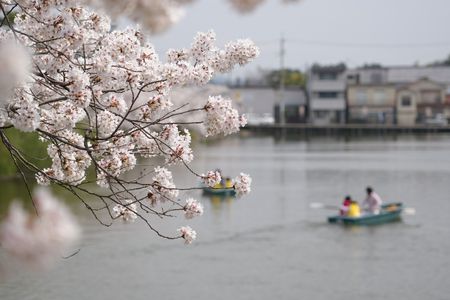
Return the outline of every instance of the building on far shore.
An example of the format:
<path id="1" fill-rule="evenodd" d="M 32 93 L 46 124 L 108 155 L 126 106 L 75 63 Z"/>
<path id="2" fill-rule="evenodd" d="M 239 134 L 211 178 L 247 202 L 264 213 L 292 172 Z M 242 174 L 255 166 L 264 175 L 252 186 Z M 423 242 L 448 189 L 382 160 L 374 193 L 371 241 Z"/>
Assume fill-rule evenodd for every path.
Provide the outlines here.
<path id="1" fill-rule="evenodd" d="M 372 65 L 360 68 L 348 70 L 346 75 L 347 83 L 346 101 L 347 123 L 391 124 L 395 124 L 396 119 L 395 115 L 396 88 L 394 84 L 388 83 L 387 78 L 387 71 L 389 70 L 378 65 Z"/>
<path id="2" fill-rule="evenodd" d="M 284 111 L 285 116 L 284 119 L 286 123 L 307 123 L 308 119 L 308 110 L 306 94 L 303 89 L 293 88 L 287 88 L 282 92 L 276 90 L 278 99 L 283 99 Z M 277 100 L 274 106 L 274 115 L 276 123 L 280 123 L 280 102 L 281 101 Z"/>
<path id="3" fill-rule="evenodd" d="M 316 64 L 308 71 L 307 91 L 309 102 L 309 121 L 314 124 L 322 125 L 327 124 L 343 124 L 346 120 L 346 102 L 345 98 L 346 86 L 346 68 L 345 64 L 342 64 L 323 66 Z"/>
<path id="4" fill-rule="evenodd" d="M 307 120 L 307 102 L 305 92 L 303 89 L 297 88 L 286 88 L 281 94 L 280 90 L 267 86 L 240 86 L 238 87 L 230 87 L 230 95 L 233 100 L 238 103 L 240 112 L 246 115 L 248 120 L 249 125 L 258 125 L 279 122 L 279 105 L 282 96 L 284 107 L 286 123 L 305 123 Z"/>
<path id="5" fill-rule="evenodd" d="M 310 123 L 315 125 L 352 124 L 395 124 L 408 126 L 417 124 L 438 125 L 446 125 L 450 120 L 450 66 L 400 66 L 386 67 L 375 64 L 349 69 L 344 64 L 326 65 L 315 64 L 307 72 L 306 92 L 300 85 L 293 87 L 286 87 L 281 90 L 268 82 L 266 77 L 258 80 L 246 80 L 244 85 L 237 84 L 229 87 L 229 95 L 235 102 L 240 112 L 246 114 L 250 125 L 281 123 L 282 119 L 287 123 Z M 284 111 L 284 118 L 280 117 L 280 111 Z"/>
<path id="6" fill-rule="evenodd" d="M 397 117 L 399 125 L 403 125 L 426 124 L 433 121 L 437 121 L 441 116 L 445 116 L 445 101 L 447 88 L 445 84 L 438 83 L 427 78 L 423 78 L 411 83 L 404 84 L 397 87 Z"/>
<path id="7" fill-rule="evenodd" d="M 396 120 L 396 88 L 394 84 L 381 83 L 375 84 L 349 84 L 347 90 L 347 123 L 358 123 L 381 124 L 395 124 Z"/>
<path id="8" fill-rule="evenodd" d="M 444 84 L 450 88 L 450 66 L 391 66 L 386 68 L 387 72 L 386 77 L 387 82 L 400 83 L 407 83 L 414 82 L 422 78 L 427 78 L 431 81 L 433 81 Z"/>
<path id="9" fill-rule="evenodd" d="M 373 123 L 406 125 L 427 124 L 445 125 L 450 118 L 450 67 L 441 66 L 437 67 L 382 67 L 377 64 L 355 69 L 347 70 L 347 88 L 346 99 L 348 123 Z"/>

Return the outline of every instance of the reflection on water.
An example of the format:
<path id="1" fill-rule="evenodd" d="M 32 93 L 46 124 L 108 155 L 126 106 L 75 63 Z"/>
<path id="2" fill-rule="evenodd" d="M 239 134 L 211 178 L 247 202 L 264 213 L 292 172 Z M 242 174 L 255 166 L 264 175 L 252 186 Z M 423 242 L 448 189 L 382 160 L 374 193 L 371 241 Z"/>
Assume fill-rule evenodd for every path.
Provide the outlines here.
<path id="1" fill-rule="evenodd" d="M 198 232 L 198 240 L 191 247 L 157 238 L 141 223 L 126 225 L 119 222 L 110 228 L 102 227 L 83 210 L 79 212 L 85 235 L 80 253 L 50 272 L 38 276 L 23 274 L 0 285 L 0 299 L 145 299 L 151 298 L 168 299 L 190 298 L 203 299 L 357 299 L 448 299 L 450 267 L 448 252 L 450 248 L 450 203 L 448 199 L 450 176 L 450 136 L 414 136 L 337 139 L 317 138 L 278 140 L 268 137 L 233 138 L 206 145 L 195 145 L 197 157 L 192 166 L 201 173 L 221 166 L 223 173 L 236 175 L 241 171 L 251 174 L 253 179 L 252 194 L 242 198 L 203 197 L 198 189 L 188 195 L 202 200 L 205 207 L 205 215 L 188 223 Z M 380 226 L 350 227 L 327 224 L 326 217 L 336 212 L 328 210 L 310 209 L 309 203 L 339 204 L 344 195 L 349 194 L 358 201 L 363 199 L 366 185 L 371 185 L 388 202 L 400 201 L 417 210 L 416 216 L 403 216 L 402 221 Z M 180 171 L 177 183 L 184 186 L 196 186 L 196 182 Z M 179 218 L 173 224 L 155 223 L 164 230 L 171 230 L 179 224 L 186 224 L 186 220 Z"/>
<path id="2" fill-rule="evenodd" d="M 224 210 L 229 210 L 235 198 L 234 196 L 224 196 L 213 195 L 209 196 L 203 196 L 203 198 L 209 199 L 210 203 L 211 201 L 211 206 L 214 212 L 217 213 Z"/>

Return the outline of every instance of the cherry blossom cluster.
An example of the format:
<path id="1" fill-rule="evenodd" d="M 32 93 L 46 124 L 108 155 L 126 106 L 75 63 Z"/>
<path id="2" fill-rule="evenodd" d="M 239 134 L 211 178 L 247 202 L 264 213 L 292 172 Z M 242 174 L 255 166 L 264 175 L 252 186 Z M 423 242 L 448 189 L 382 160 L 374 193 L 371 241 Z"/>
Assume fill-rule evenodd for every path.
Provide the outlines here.
<path id="1" fill-rule="evenodd" d="M 84 148 L 85 139 L 78 133 L 66 129 L 61 131 L 59 139 L 48 145 L 47 151 L 53 162 L 51 168 L 44 169 L 36 175 L 38 182 L 48 186 L 50 180 L 54 180 L 74 185 L 82 183 L 86 177 L 86 170 L 91 164 L 91 158 Z"/>
<path id="2" fill-rule="evenodd" d="M 15 202 L 10 206 L 9 211 L 6 217 L 0 225 L 0 236 L 1 246 L 7 253 L 16 258 L 22 263 L 30 265 L 34 267 L 45 267 L 52 261 L 54 257 L 60 257 L 73 246 L 78 239 L 80 234 L 80 229 L 73 216 L 68 209 L 64 206 L 46 190 L 42 188 L 35 191 L 33 198 L 33 202 L 37 211 L 29 214 L 19 203 Z"/>
<path id="3" fill-rule="evenodd" d="M 0 68 L 2 71 L 0 74 L 0 90 L 2 93 L 0 96 L 0 103 L 5 103 L 14 91 L 13 92 L 13 87 L 23 84 L 27 80 L 29 76 L 31 60 L 27 49 L 20 44 L 16 43 L 11 33 L 4 30 L 0 30 Z"/>
<path id="4" fill-rule="evenodd" d="M 109 187 L 112 180 L 124 172 L 132 170 L 136 166 L 137 160 L 134 151 L 135 145 L 130 136 L 123 135 L 123 131 L 118 131 L 118 136 L 109 140 L 98 142 L 93 145 L 92 157 L 96 163 L 97 179 L 97 184 L 102 187 Z"/>
<path id="5" fill-rule="evenodd" d="M 153 177 L 153 182 L 150 188 L 149 188 L 147 196 L 152 206 L 162 202 L 163 203 L 167 201 L 175 201 L 179 195 L 179 191 L 174 184 L 173 179 L 172 172 L 162 167 L 157 166 L 154 170 L 155 175 Z"/>
<path id="6" fill-rule="evenodd" d="M 197 234 L 187 226 L 176 236 L 162 233 L 151 225 L 152 218 L 165 218 L 175 212 L 184 212 L 187 219 L 203 214 L 203 205 L 191 198 L 184 205 L 170 168 L 177 164 L 183 166 L 210 186 L 221 181 L 220 174 L 211 171 L 202 176 L 188 166 L 194 158 L 188 124 L 203 124 L 206 136 L 232 134 L 247 122 L 232 106 L 231 101 L 220 96 L 212 96 L 197 107 L 188 107 L 183 104 L 174 105 L 171 100 L 171 90 L 189 84 L 204 85 L 218 72 L 226 72 L 236 66 L 248 63 L 259 54 L 258 48 L 249 40 L 244 39 L 228 43 L 223 49 L 215 46 L 215 32 L 198 33 L 189 48 L 168 50 L 166 61 L 160 60 L 153 47 L 138 28 L 132 27 L 121 30 L 112 30 L 109 17 L 80 5 L 74 0 L 1 0 L 0 5 L 5 18 L 9 11 L 15 13 L 14 24 L 6 17 L 0 28 L 0 67 L 3 67 L 0 87 L 4 92 L 0 97 L 0 136 L 3 143 L 20 166 L 35 173 L 37 182 L 42 185 L 58 185 L 73 193 L 91 212 L 100 223 L 109 226 L 116 218 L 131 222 L 137 219 L 143 220 L 159 236 L 170 239 L 182 238 L 190 244 Z M 41 142 L 46 143 L 51 165 L 43 169 L 36 167 L 15 145 L 11 144 L 5 132 L 13 127 L 24 132 L 36 132 Z M 249 192 L 251 179 L 241 174 L 233 185 L 239 195 Z M 15 206 L 8 223 L 22 222 L 24 212 Z M 133 9 L 140 9 L 147 1 L 130 1 Z M 98 199 L 97 205 L 87 203 L 85 197 Z M 22 228 L 30 234 L 41 228 L 37 224 L 35 229 Z M 50 214 L 65 217 L 66 213 Z M 188 118 L 195 114 L 194 121 Z M 183 2 L 172 0 L 173 4 Z M 94 182 L 99 188 L 92 188 Z"/>
<path id="7" fill-rule="evenodd" d="M 250 193 L 251 189 L 251 184 L 252 180 L 250 176 L 248 174 L 240 173 L 240 175 L 236 177 L 233 181 L 234 183 L 234 187 L 238 195 L 241 196 Z"/>
<path id="8" fill-rule="evenodd" d="M 196 200 L 192 198 L 190 198 L 186 200 L 186 203 L 184 207 L 186 220 L 187 219 L 191 219 L 197 216 L 201 216 L 203 213 L 203 205 L 199 202 Z"/>
<path id="9" fill-rule="evenodd" d="M 183 239 L 184 239 L 186 244 L 191 244 L 196 238 L 196 231 L 195 231 L 189 226 L 183 226 L 178 229 L 178 231 L 181 235 Z"/>
<path id="10" fill-rule="evenodd" d="M 214 187 L 215 185 L 220 183 L 222 179 L 221 174 L 218 170 L 214 171 L 209 171 L 205 174 L 202 174 L 202 183 L 209 187 Z"/>
<path id="11" fill-rule="evenodd" d="M 206 136 L 210 136 L 215 135 L 222 133 L 225 135 L 228 135 L 239 131 L 239 128 L 246 125 L 247 121 L 244 115 L 239 116 L 237 110 L 232 107 L 231 99 L 225 99 L 221 96 L 210 96 L 205 106 L 207 114 L 205 122 Z"/>
<path id="12" fill-rule="evenodd" d="M 223 95 L 225 98 L 232 94 L 230 90 L 226 85 L 209 83 L 205 85 L 190 85 L 181 87 L 177 87 L 172 90 L 170 99 L 173 104 L 173 107 L 179 107 L 183 106 L 186 110 L 190 110 L 194 111 L 200 104 L 204 104 L 210 95 Z M 204 123 L 199 120 L 204 120 L 204 111 L 197 111 L 188 115 L 184 114 L 174 118 L 175 121 L 183 122 L 184 127 L 191 131 L 201 135 L 205 135 L 205 128 Z M 235 106 L 236 102 L 233 101 L 234 107 Z"/>
<path id="13" fill-rule="evenodd" d="M 118 217 L 122 218 L 125 222 L 132 222 L 138 218 L 137 213 L 136 215 L 137 205 L 131 200 L 126 200 L 124 204 L 118 204 L 113 207 L 113 213 L 114 217 Z"/>
<path id="14" fill-rule="evenodd" d="M 180 134 L 179 128 L 173 124 L 171 125 L 165 125 L 157 137 L 162 145 L 160 150 L 166 157 L 166 162 L 170 164 L 180 161 L 180 162 L 189 163 L 193 160 L 193 153 L 190 147 L 191 141 L 191 137 L 190 132 L 186 129 Z"/>

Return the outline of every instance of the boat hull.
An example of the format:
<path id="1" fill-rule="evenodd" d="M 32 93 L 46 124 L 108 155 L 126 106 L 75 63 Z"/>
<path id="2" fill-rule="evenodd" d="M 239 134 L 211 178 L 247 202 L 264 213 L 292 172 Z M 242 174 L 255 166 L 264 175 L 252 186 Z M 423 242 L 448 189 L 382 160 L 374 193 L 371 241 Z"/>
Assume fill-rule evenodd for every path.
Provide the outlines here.
<path id="1" fill-rule="evenodd" d="M 358 217 L 350 217 L 337 215 L 328 217 L 328 223 L 339 223 L 347 225 L 375 225 L 387 223 L 397 221 L 401 218 L 401 214 L 403 206 L 402 203 L 390 203 L 382 205 L 381 213 L 374 215 L 376 214 L 369 214 Z"/>
<path id="2" fill-rule="evenodd" d="M 203 188 L 203 194 L 206 195 L 225 196 L 235 196 L 236 192 L 234 189 L 229 189 L 207 188 Z"/>

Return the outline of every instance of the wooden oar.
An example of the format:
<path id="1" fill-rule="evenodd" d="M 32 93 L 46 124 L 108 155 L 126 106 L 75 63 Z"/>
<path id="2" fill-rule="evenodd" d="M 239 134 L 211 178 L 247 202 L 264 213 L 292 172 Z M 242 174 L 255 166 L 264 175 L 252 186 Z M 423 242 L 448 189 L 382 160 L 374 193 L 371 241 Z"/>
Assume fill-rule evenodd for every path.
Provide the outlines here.
<path id="1" fill-rule="evenodd" d="M 412 207 L 405 207 L 407 208 L 403 208 L 403 213 L 407 215 L 416 215 L 416 209 Z"/>
<path id="2" fill-rule="evenodd" d="M 416 214 L 416 209 L 412 207 L 403 207 L 402 209 L 402 213 L 405 215 L 411 215 L 411 216 Z M 384 207 L 385 210 L 390 211 L 390 207 L 392 207 L 393 211 L 397 210 L 397 205 L 394 203 L 391 205 L 386 206 L 388 207 Z"/>
<path id="3" fill-rule="evenodd" d="M 309 207 L 313 209 L 326 209 L 339 210 L 340 208 L 340 206 L 335 205 L 331 205 L 317 202 L 313 202 L 309 204 Z"/>

